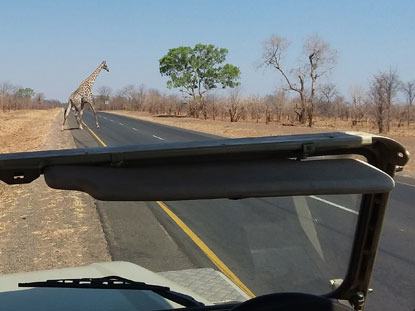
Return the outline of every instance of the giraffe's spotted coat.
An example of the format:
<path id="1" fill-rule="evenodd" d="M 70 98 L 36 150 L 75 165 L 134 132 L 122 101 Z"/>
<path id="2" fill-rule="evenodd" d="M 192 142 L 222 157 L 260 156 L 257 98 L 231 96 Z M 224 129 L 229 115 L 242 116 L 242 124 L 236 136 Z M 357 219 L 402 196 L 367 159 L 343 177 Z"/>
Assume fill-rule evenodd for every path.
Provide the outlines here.
<path id="1" fill-rule="evenodd" d="M 64 120 L 62 126 L 62 130 L 63 130 L 68 116 L 71 110 L 75 110 L 75 115 L 80 129 L 83 129 L 82 122 L 82 118 L 83 112 L 85 105 L 89 105 L 95 116 L 95 122 L 98 129 L 99 125 L 96 112 L 94 106 L 94 101 L 92 91 L 92 87 L 94 83 L 96 78 L 102 69 L 103 69 L 109 72 L 109 70 L 106 64 L 106 61 L 103 61 L 90 76 L 83 81 L 79 86 L 70 96 L 68 101 L 68 105 L 65 111 L 64 116 Z"/>

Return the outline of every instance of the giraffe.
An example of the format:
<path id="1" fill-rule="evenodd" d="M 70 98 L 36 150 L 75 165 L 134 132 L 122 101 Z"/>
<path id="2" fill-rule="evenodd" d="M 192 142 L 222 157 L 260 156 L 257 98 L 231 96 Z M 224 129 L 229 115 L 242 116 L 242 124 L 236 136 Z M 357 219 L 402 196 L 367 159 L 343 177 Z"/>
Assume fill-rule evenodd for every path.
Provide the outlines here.
<path id="1" fill-rule="evenodd" d="M 62 130 L 64 130 L 64 126 L 71 110 L 73 110 L 78 123 L 78 127 L 83 130 L 82 118 L 84 107 L 87 103 L 90 107 L 94 114 L 96 126 L 99 129 L 99 125 L 96 112 L 94 106 L 94 101 L 92 93 L 92 87 L 98 74 L 103 69 L 109 72 L 109 70 L 106 64 L 105 59 L 89 77 L 84 80 L 79 86 L 70 96 L 68 101 L 68 105 L 64 113 L 64 118 L 62 126 Z"/>

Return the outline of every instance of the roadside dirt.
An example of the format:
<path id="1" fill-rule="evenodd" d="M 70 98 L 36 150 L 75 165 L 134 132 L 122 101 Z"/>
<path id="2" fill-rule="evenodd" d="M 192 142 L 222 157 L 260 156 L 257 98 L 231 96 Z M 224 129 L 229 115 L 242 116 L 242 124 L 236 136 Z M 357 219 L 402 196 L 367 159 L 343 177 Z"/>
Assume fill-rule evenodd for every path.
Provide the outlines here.
<path id="1" fill-rule="evenodd" d="M 33 151 L 41 150 L 43 148 L 52 121 L 56 118 L 60 111 L 57 109 L 55 110 L 22 110 L 7 112 L 6 113 L 0 112 L 0 153 L 7 153 Z"/>
<path id="2" fill-rule="evenodd" d="M 183 128 L 231 138 L 252 137 L 301 134 L 340 131 L 362 131 L 377 134 L 376 129 L 372 126 L 367 126 L 351 127 L 350 122 L 340 121 L 329 121 L 317 120 L 315 127 L 311 128 L 304 126 L 292 126 L 273 123 L 268 124 L 242 121 L 243 122 L 233 122 L 217 120 L 206 120 L 182 117 L 154 116 L 144 112 L 120 111 L 108 111 L 108 112 L 120 115 L 132 117 L 161 124 Z M 385 135 L 402 143 L 407 149 L 411 155 L 415 155 L 415 127 L 409 129 L 402 127 L 398 128 L 394 127 L 389 134 Z M 404 173 L 415 176 L 415 160 L 413 156 L 405 167 Z"/>
<path id="3" fill-rule="evenodd" d="M 41 177 L 30 184 L 8 186 L 0 181 L 0 274 L 77 266 L 83 265 L 95 262 L 110 261 L 107 243 L 104 236 L 93 199 L 88 195 L 73 191 L 61 191 L 50 189 Z M 20 111 L 0 114 L 0 153 L 42 150 L 76 148 L 70 131 L 60 131 L 62 115 L 61 109 L 42 111 Z"/>

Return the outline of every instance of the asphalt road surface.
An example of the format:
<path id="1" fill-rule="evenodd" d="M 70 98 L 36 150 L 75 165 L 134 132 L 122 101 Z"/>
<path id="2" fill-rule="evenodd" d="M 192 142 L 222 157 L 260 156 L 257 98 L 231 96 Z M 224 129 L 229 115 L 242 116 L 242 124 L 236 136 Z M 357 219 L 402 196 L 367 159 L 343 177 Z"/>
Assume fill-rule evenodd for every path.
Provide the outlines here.
<path id="1" fill-rule="evenodd" d="M 246 287 L 256 295 L 279 291 L 303 291 L 319 294 L 329 292 L 328 280 L 344 277 L 352 243 L 353 232 L 357 218 L 359 196 L 319 196 L 233 200 L 208 200 L 165 202 L 96 202 L 113 259 L 134 262 L 153 270 L 176 270 L 195 267 L 215 267 L 199 244 L 195 244 L 162 208 L 163 204 L 179 218 L 224 264 Z M 415 179 L 397 177 L 396 187 L 392 192 L 383 231 L 381 242 L 371 286 L 375 290 L 368 298 L 367 310 L 413 310 L 415 306 L 415 210 L 412 201 L 415 196 Z M 213 136 L 106 113 L 99 113 L 100 128 L 96 130 L 91 112 L 85 112 L 84 121 L 90 129 L 79 130 L 71 129 L 78 147 L 114 146 L 213 139 Z M 153 237 L 160 238 L 160 243 L 167 237 L 175 242 L 176 248 L 148 240 Z M 69 123 L 75 125 L 74 120 Z"/>

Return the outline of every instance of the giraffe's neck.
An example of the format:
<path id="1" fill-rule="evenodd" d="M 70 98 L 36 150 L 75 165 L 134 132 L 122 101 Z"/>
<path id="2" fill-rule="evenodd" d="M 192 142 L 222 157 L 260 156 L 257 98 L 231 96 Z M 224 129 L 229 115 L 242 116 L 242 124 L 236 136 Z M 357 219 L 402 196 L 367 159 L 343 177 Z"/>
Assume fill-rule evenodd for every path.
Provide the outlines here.
<path id="1" fill-rule="evenodd" d="M 84 80 L 81 84 L 82 85 L 88 84 L 89 87 L 92 87 L 98 74 L 99 74 L 103 67 L 103 64 L 101 64 L 89 77 Z"/>

